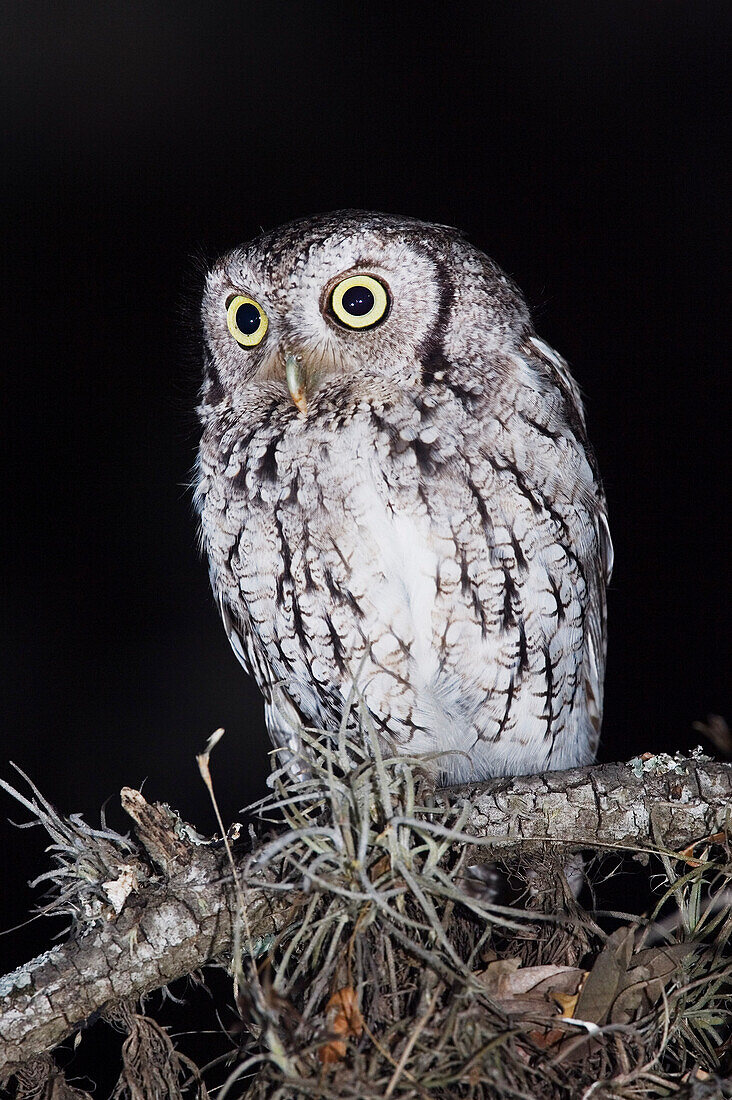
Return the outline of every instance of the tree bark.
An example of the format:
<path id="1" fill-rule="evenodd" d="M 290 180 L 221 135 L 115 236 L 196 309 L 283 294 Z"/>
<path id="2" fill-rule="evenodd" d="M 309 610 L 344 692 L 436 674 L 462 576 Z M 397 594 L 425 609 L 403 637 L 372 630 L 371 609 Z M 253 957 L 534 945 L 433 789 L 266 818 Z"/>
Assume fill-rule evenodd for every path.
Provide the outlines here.
<path id="1" fill-rule="evenodd" d="M 485 860 L 519 846 L 523 853 L 541 842 L 550 841 L 590 848 L 664 849 L 677 851 L 723 828 L 732 809 L 732 765 L 685 759 L 683 765 L 664 755 L 639 762 L 636 767 L 621 763 L 587 767 L 567 771 L 496 779 L 486 783 L 446 789 L 445 794 L 453 801 L 457 796 L 470 802 L 471 814 L 465 830 L 483 841 L 476 851 Z"/>
<path id="2" fill-rule="evenodd" d="M 138 839 L 161 874 L 127 896 L 118 915 L 112 907 L 84 936 L 75 936 L 0 979 L 0 1078 L 11 1066 L 50 1049 L 109 1008 L 129 999 L 136 1002 L 142 995 L 190 973 L 231 951 L 238 898 L 224 848 L 181 838 L 181 820 L 164 805 L 149 805 L 139 791 L 122 790 L 122 805 L 135 822 Z M 248 927 L 253 941 L 261 941 L 278 930 L 287 903 L 258 889 L 244 889 Z"/>
<path id="3" fill-rule="evenodd" d="M 135 999 L 231 952 L 237 907 L 236 887 L 223 848 L 200 842 L 165 806 L 148 804 L 139 792 L 124 789 L 121 802 L 134 821 L 138 839 L 161 873 L 126 891 L 116 915 L 113 908 L 82 936 L 73 937 L 0 980 L 0 1068 L 7 1076 L 8 1068 L 52 1048 L 98 1014 L 124 1000 Z M 688 759 L 679 767 L 671 758 L 655 757 L 641 765 L 612 764 L 533 776 L 508 777 L 439 792 L 441 800 L 467 802 L 472 807 L 464 831 L 476 839 L 476 858 L 486 859 L 552 842 L 583 848 L 682 849 L 726 827 L 732 801 L 732 766 Z M 244 886 L 244 898 L 249 935 L 261 951 L 287 920 L 288 898 L 271 890 Z M 244 874 L 247 857 L 238 857 L 239 871 Z"/>

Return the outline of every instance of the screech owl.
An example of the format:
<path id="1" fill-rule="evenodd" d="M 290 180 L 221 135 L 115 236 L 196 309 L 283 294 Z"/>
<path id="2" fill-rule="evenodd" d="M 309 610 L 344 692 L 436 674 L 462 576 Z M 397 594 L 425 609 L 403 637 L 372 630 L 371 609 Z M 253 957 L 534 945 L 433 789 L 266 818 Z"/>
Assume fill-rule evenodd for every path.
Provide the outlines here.
<path id="1" fill-rule="evenodd" d="M 594 759 L 600 729 L 606 642 L 606 591 L 612 556 L 603 492 L 587 437 L 581 398 L 564 360 L 535 335 L 523 296 L 495 264 L 451 228 L 381 214 L 348 211 L 302 220 L 270 232 L 222 257 L 207 275 L 202 310 L 205 356 L 197 498 L 213 588 L 233 650 L 264 693 L 267 725 L 274 742 L 297 753 L 299 724 L 336 729 L 356 679 L 374 726 L 396 752 L 442 754 L 432 767 L 446 783 L 582 765 Z"/>

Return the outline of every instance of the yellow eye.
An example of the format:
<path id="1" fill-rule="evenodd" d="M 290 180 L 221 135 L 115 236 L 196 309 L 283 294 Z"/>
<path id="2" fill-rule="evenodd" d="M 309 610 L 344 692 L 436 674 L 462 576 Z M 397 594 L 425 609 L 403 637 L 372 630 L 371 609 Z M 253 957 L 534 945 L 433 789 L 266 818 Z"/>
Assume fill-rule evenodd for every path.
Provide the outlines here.
<path id="1" fill-rule="evenodd" d="M 227 309 L 227 324 L 229 332 L 242 347 L 252 347 L 258 345 L 263 339 L 268 329 L 268 319 L 266 314 L 254 300 L 246 296 L 236 295 L 229 303 Z"/>
<path id="2" fill-rule="evenodd" d="M 337 284 L 332 293 L 330 303 L 333 314 L 343 325 L 355 329 L 364 329 L 374 326 L 386 316 L 390 303 L 387 291 L 383 284 L 369 275 L 357 275 L 346 279 Z"/>

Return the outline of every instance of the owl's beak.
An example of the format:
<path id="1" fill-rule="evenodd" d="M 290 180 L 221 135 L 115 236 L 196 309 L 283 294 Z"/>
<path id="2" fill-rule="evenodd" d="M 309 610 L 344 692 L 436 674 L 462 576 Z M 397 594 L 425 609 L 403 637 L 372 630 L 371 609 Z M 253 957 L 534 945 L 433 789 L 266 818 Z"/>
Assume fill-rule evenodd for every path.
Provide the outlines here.
<path id="1" fill-rule="evenodd" d="M 285 369 L 287 385 L 294 404 L 303 415 L 307 414 L 306 384 L 305 370 L 302 361 L 302 357 L 291 354 L 286 357 Z"/>

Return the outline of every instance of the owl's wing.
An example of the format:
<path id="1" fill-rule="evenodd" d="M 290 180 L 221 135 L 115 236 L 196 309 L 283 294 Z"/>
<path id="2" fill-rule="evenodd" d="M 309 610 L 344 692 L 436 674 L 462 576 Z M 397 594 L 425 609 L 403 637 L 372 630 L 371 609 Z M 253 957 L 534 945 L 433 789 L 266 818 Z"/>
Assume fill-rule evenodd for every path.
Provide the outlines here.
<path id="1" fill-rule="evenodd" d="M 247 636 L 248 632 L 238 629 L 235 624 L 234 616 L 223 594 L 219 593 L 218 601 L 220 614 L 224 629 L 233 651 L 242 666 L 249 675 L 255 676 L 253 663 L 250 654 L 251 647 L 246 645 L 244 640 Z"/>
<path id="2" fill-rule="evenodd" d="M 597 512 L 595 524 L 598 543 L 598 556 L 595 574 L 591 579 L 587 621 L 588 629 L 586 647 L 585 672 L 585 685 L 589 717 L 598 740 L 603 708 L 603 690 L 607 644 L 606 590 L 611 577 L 613 562 L 613 550 L 603 498 L 603 510 Z"/>
<path id="3" fill-rule="evenodd" d="M 281 683 L 276 680 L 268 663 L 257 650 L 250 630 L 239 624 L 224 595 L 220 593 L 218 601 L 221 617 L 227 637 L 234 653 L 246 672 L 256 680 L 265 700 L 265 724 L 274 745 L 287 749 L 287 755 L 280 760 L 280 764 L 293 757 L 302 757 L 302 748 L 299 731 L 303 724 L 302 717 Z"/>
<path id="4" fill-rule="evenodd" d="M 552 375 L 555 385 L 562 395 L 566 422 L 586 455 L 594 477 L 594 523 L 597 546 L 597 556 L 593 574 L 589 579 L 589 601 L 587 613 L 587 636 L 585 666 L 585 684 L 589 715 L 597 737 L 599 734 L 603 705 L 603 687 L 607 645 L 606 591 L 612 575 L 614 552 L 608 524 L 606 500 L 593 450 L 587 436 L 584 410 L 580 392 L 564 358 L 537 336 L 531 336 L 530 342 Z"/>
<path id="5" fill-rule="evenodd" d="M 534 335 L 529 341 L 541 359 L 545 367 L 549 368 L 555 383 L 562 395 L 566 405 L 567 421 L 574 430 L 583 446 L 587 449 L 586 425 L 584 409 L 579 388 L 571 374 L 566 360 L 543 340 Z M 581 426 L 581 432 L 577 433 L 577 425 Z"/>

